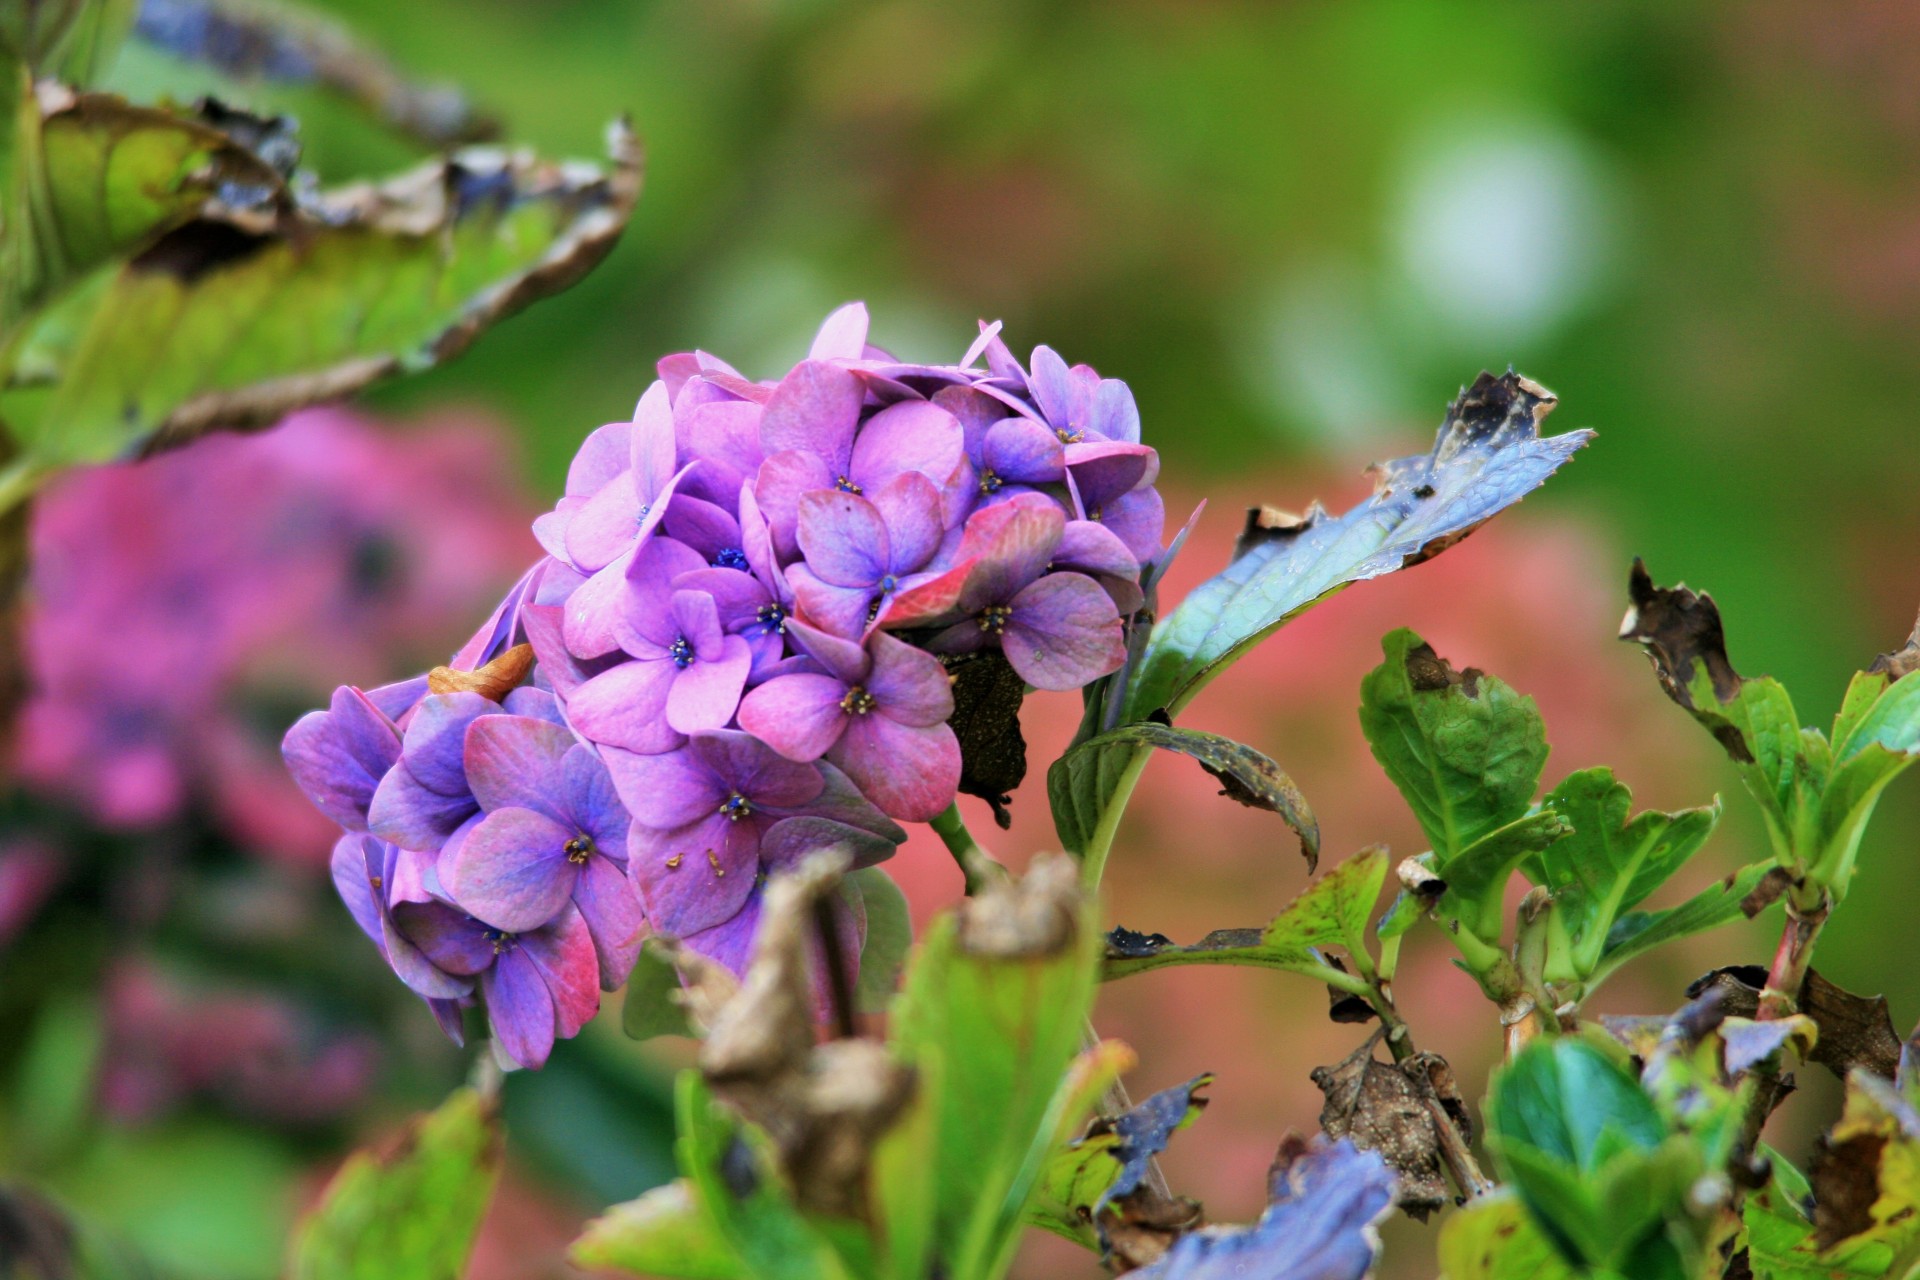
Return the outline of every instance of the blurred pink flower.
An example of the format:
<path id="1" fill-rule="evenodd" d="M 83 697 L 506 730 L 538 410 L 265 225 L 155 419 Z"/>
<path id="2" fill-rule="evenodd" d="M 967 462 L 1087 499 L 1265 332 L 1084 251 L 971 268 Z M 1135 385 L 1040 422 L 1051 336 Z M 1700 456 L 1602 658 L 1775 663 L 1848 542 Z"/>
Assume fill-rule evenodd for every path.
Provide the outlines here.
<path id="1" fill-rule="evenodd" d="M 47 492 L 36 510 L 28 651 L 34 690 L 23 716 L 17 767 L 30 786 L 70 799 L 107 827 L 142 827 L 172 819 L 196 798 L 239 840 L 281 857 L 319 864 L 332 844 L 331 826 L 300 799 L 279 762 L 277 741 L 290 712 L 342 677 L 368 684 L 427 659 L 538 552 L 527 530 L 530 508 L 513 478 L 512 453 L 497 430 L 469 421 L 403 432 L 388 432 L 343 411 L 316 409 L 257 436 L 219 436 L 153 460 L 74 473 Z"/>

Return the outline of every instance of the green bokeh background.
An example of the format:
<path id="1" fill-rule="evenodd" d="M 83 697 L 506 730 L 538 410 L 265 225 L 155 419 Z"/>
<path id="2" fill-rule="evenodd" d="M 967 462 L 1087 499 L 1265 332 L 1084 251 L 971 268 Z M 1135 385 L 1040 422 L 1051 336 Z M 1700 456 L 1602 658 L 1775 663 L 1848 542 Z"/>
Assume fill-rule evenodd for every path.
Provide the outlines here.
<path id="1" fill-rule="evenodd" d="M 831 0 L 336 0 L 327 7 L 414 73 L 459 82 L 508 121 L 511 137 L 550 153 L 597 155 L 605 122 L 628 112 L 648 145 L 647 182 L 636 219 L 610 260 L 578 287 L 494 331 L 458 363 L 369 397 L 386 413 L 477 405 L 516 428 L 540 492 L 554 492 L 584 431 L 629 412 L 660 353 L 702 346 L 765 378 L 799 356 L 821 315 L 849 297 L 870 303 L 877 341 L 908 357 L 955 358 L 980 317 L 1003 319 L 1016 350 L 1041 340 L 1131 382 L 1169 474 L 1238 503 L 1244 474 L 1292 465 L 1312 474 L 1406 446 L 1476 370 L 1513 364 L 1562 396 L 1555 427 L 1597 426 L 1601 438 L 1544 498 L 1646 558 L 1659 578 L 1709 586 L 1727 614 L 1738 666 L 1783 677 L 1818 722 L 1862 663 L 1898 641 L 1920 596 L 1920 466 L 1914 448 L 1920 372 L 1912 351 L 1920 293 L 1920 16 L 1900 6 L 1602 0 L 1573 4 L 1171 0 L 836 3 Z M 1920 1010 L 1920 970 L 1904 964 L 1920 800 L 1904 785 L 1890 799 L 1823 967 Z M 601 1200 L 653 1170 L 622 1166 L 660 1116 L 594 1119 L 605 1080 L 632 1071 L 615 1047 L 578 1054 L 543 1094 L 528 1093 L 529 1131 L 558 1134 L 556 1166 L 599 1141 L 605 1187 L 573 1160 L 574 1188 Z M 408 148 L 308 94 L 233 86 L 232 96 L 299 112 L 313 165 L 333 180 L 408 163 Z M 141 94 L 200 80 L 135 51 L 115 77 Z M 273 1174 L 190 1145 L 180 1154 L 255 1185 Z M 1692 732 L 1677 714 L 1648 732 Z"/>

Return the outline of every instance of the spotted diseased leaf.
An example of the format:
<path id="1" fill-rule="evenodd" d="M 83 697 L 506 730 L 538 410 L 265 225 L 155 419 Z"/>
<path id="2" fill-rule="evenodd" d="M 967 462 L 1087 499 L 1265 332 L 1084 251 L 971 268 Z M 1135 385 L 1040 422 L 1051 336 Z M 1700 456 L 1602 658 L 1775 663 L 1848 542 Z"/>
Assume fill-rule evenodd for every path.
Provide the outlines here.
<path id="1" fill-rule="evenodd" d="M 629 217 L 639 186 L 638 149 L 624 124 L 611 131 L 612 168 L 541 162 L 525 154 L 471 148 L 387 182 L 309 195 L 285 181 L 291 167 L 286 130 L 233 111 L 186 117 L 138 108 L 110 95 L 50 90 L 40 105 L 44 164 L 19 178 L 36 194 L 25 235 L 13 236 L 5 296 L 16 322 L 10 366 L 0 370 L 0 418 L 18 453 L 0 474 L 0 507 L 11 506 L 54 468 L 179 445 L 211 429 L 262 425 L 301 405 L 348 394 L 384 376 L 432 366 L 460 353 L 489 325 L 577 280 L 609 251 Z"/>
<path id="2" fill-rule="evenodd" d="M 1382 1034 L 1376 1033 L 1340 1064 L 1315 1068 L 1310 1077 L 1326 1098 L 1320 1116 L 1321 1128 L 1332 1138 L 1351 1138 L 1360 1148 L 1378 1152 L 1398 1177 L 1398 1205 L 1411 1216 L 1424 1222 L 1431 1212 L 1452 1203 L 1440 1147 L 1440 1123 L 1449 1122 L 1470 1142 L 1474 1126 L 1446 1061 L 1432 1053 L 1418 1053 L 1401 1062 L 1381 1061 L 1375 1053 Z"/>
<path id="3" fill-rule="evenodd" d="M 1874 1280 L 1891 1276 L 1894 1251 L 1884 1240 L 1864 1239 L 1846 1241 L 1823 1253 L 1814 1242 L 1815 1227 L 1807 1212 L 1812 1193 L 1806 1178 L 1777 1152 L 1766 1152 L 1772 1172 L 1766 1184 L 1748 1195 L 1743 1206 L 1743 1222 L 1746 1232 L 1746 1274 L 1757 1280 Z"/>
<path id="4" fill-rule="evenodd" d="M 292 1246 L 288 1273 L 297 1280 L 452 1280 L 461 1274 L 500 1170 L 503 1143 L 495 1102 L 470 1089 L 458 1091 L 436 1111 L 417 1119 L 395 1146 L 381 1156 L 363 1152 L 352 1156 L 334 1177 L 320 1203 L 299 1225 Z"/>
<path id="5" fill-rule="evenodd" d="M 1227 1280 L 1259 1275 L 1264 1280 L 1361 1280 L 1370 1273 L 1380 1251 L 1377 1223 L 1393 1210 L 1395 1178 L 1379 1156 L 1344 1141 L 1306 1143 L 1289 1138 L 1269 1175 L 1269 1206 L 1256 1223 L 1245 1227 L 1211 1227 L 1183 1236 L 1156 1264 L 1133 1273 L 1140 1280 Z"/>
<path id="6" fill-rule="evenodd" d="M 1583 979 L 1598 967 L 1615 921 L 1661 886 L 1695 854 L 1713 831 L 1721 812 L 1718 804 L 1669 813 L 1646 811 L 1630 817 L 1632 793 L 1605 767 L 1572 773 L 1543 800 L 1541 807 L 1566 819 L 1572 830 L 1526 865 L 1530 879 L 1551 891 L 1572 935 L 1574 968 Z"/>
<path id="7" fill-rule="evenodd" d="M 1097 1117 L 1080 1138 L 1057 1149 L 1050 1155 L 1030 1220 L 1101 1253 L 1116 1271 L 1130 1271 L 1157 1261 L 1178 1238 L 1205 1222 L 1198 1203 L 1163 1192 L 1149 1176 L 1154 1158 L 1166 1149 L 1174 1133 L 1193 1123 L 1208 1102 L 1201 1094 L 1213 1077 L 1204 1075 L 1153 1095 L 1118 1117 Z"/>
<path id="8" fill-rule="evenodd" d="M 1110 978 L 1178 964 L 1227 964 L 1284 969 L 1340 984 L 1346 976 L 1317 951 L 1324 946 L 1342 946 L 1350 952 L 1364 951 L 1366 926 L 1385 881 L 1388 859 L 1385 849 L 1376 845 L 1354 855 L 1313 882 L 1264 929 L 1219 929 L 1192 945 L 1173 945 L 1161 935 L 1144 935 L 1126 929 L 1109 936 L 1105 975 Z"/>
<path id="9" fill-rule="evenodd" d="M 1320 844 L 1318 823 L 1299 788 L 1275 762 L 1256 749 L 1215 734 L 1179 728 L 1156 721 L 1124 726 L 1079 744 L 1054 763 L 1048 774 L 1049 795 L 1062 845 L 1070 851 L 1082 851 L 1116 793 L 1120 773 L 1135 753 L 1158 748 L 1190 757 L 1222 784 L 1222 795 L 1241 804 L 1277 814 L 1296 832 L 1310 873 L 1316 869 Z"/>
<path id="10" fill-rule="evenodd" d="M 1364 502 L 1336 518 L 1316 505 L 1299 517 L 1264 508 L 1252 511 L 1234 559 L 1222 573 L 1199 586 L 1156 624 L 1125 702 L 1125 722 L 1145 721 L 1156 708 L 1175 715 L 1212 678 L 1263 638 L 1313 603 L 1348 584 L 1384 575 L 1430 559 L 1536 488 L 1592 437 L 1587 430 L 1541 439 L 1538 427 L 1557 399 L 1543 387 L 1510 371 L 1500 376 L 1484 373 L 1451 404 L 1431 452 L 1375 466 L 1375 492 Z"/>
<path id="11" fill-rule="evenodd" d="M 1819 1145 L 1809 1169 L 1812 1204 L 1812 1247 L 1823 1254 L 1845 1244 L 1882 1244 L 1903 1257 L 1920 1239 L 1920 1115 L 1911 1101 L 1891 1083 L 1861 1070 L 1849 1075 L 1843 1116 Z"/>
<path id="12" fill-rule="evenodd" d="M 1477 1198 L 1446 1219 L 1440 1230 L 1437 1248 L 1442 1280 L 1574 1280 L 1575 1273 L 1535 1225 L 1519 1199 L 1509 1190 Z"/>

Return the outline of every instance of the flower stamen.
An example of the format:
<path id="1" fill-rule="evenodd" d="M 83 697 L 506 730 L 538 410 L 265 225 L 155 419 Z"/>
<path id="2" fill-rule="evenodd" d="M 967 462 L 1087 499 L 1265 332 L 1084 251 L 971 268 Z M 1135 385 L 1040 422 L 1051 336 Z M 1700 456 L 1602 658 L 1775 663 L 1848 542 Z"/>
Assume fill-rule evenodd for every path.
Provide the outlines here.
<path id="1" fill-rule="evenodd" d="M 850 715 L 864 715 L 873 712 L 877 706 L 876 698 L 862 686 L 851 686 L 839 704 L 841 710 Z"/>
<path id="2" fill-rule="evenodd" d="M 981 630 L 993 635 L 1003 635 L 1013 612 L 1012 607 L 1001 605 L 983 607 L 977 617 L 978 624 Z"/>

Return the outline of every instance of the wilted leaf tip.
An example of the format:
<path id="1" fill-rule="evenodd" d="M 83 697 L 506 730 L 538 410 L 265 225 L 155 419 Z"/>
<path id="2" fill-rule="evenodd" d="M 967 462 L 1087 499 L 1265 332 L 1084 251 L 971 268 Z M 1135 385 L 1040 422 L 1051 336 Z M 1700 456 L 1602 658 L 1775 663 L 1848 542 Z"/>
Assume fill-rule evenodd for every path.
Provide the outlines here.
<path id="1" fill-rule="evenodd" d="M 1710 677 L 1714 697 L 1722 703 L 1734 701 L 1744 681 L 1727 658 L 1723 627 L 1717 606 L 1709 595 L 1693 591 L 1682 584 L 1669 588 L 1655 587 L 1642 559 L 1636 557 L 1629 578 L 1630 606 L 1622 620 L 1620 639 L 1640 644 L 1646 650 L 1666 693 L 1676 703 L 1689 711 L 1698 710 L 1691 688 L 1697 662 Z M 1753 758 L 1737 730 L 1719 734 L 1728 752 L 1741 762 Z"/>

